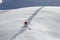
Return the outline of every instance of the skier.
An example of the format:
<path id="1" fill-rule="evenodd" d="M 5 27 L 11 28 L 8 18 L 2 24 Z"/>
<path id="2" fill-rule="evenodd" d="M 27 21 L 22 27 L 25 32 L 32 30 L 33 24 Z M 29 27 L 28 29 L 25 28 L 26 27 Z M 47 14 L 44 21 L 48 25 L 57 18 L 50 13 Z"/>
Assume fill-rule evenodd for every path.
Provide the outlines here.
<path id="1" fill-rule="evenodd" d="M 28 28 L 28 30 L 32 30 L 28 27 L 28 22 L 26 20 L 24 23 L 24 27 Z"/>
<path id="2" fill-rule="evenodd" d="M 28 25 L 28 22 L 26 20 L 24 23 L 25 27 L 29 26 Z"/>

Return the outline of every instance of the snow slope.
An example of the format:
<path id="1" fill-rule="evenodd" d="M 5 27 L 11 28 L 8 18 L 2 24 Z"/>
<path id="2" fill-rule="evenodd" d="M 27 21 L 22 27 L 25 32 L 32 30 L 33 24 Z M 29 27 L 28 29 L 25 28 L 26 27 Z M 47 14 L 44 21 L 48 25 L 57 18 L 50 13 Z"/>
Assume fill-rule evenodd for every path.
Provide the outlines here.
<path id="1" fill-rule="evenodd" d="M 0 3 L 2 3 L 2 0 L 0 0 Z"/>
<path id="2" fill-rule="evenodd" d="M 7 10 L 0 10 L 0 40 L 60 40 L 60 17 L 59 19 L 60 15 L 60 7 L 56 7 L 46 6 L 40 6 L 38 7 L 29 7 L 17 9 Z M 22 28 L 24 27 L 23 23 L 26 19 L 28 22 L 29 23 L 31 23 L 27 26 L 32 30 L 30 30 L 27 28 Z"/>

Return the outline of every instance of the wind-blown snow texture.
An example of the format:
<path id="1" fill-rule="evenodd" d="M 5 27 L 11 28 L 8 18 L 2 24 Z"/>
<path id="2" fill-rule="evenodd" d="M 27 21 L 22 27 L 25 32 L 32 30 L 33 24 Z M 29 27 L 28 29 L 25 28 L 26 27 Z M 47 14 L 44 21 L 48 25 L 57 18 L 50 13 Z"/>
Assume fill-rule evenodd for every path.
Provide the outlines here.
<path id="1" fill-rule="evenodd" d="M 60 17 L 59 19 L 60 15 L 60 7 L 56 7 L 46 6 L 40 6 L 38 7 L 29 7 L 17 9 L 7 10 L 0 10 L 0 40 L 60 40 Z M 24 28 L 23 22 L 25 21 L 26 20 L 30 23 L 27 28 Z M 31 30 L 29 30 L 30 27 Z"/>

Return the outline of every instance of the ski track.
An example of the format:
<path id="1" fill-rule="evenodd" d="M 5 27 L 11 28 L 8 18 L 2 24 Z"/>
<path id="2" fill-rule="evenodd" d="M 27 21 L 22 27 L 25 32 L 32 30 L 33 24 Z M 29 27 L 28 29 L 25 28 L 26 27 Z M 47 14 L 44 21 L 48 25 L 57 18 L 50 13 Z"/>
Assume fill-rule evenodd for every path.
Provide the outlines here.
<path id="1" fill-rule="evenodd" d="M 43 6 L 45 7 L 30 7 L 18 9 L 13 10 L 9 10 L 5 12 L 6 11 L 2 12 L 1 11 L 0 18 L 0 40 L 60 40 L 60 31 L 59 33 L 60 25 L 60 18 L 59 20 L 60 14 L 58 13 L 60 13 L 58 9 L 60 9 L 60 8 L 56 7 L 47 7 Z M 27 28 L 24 28 L 23 22 L 26 20 L 28 20 L 29 24 L 30 23 Z M 31 30 L 29 30 L 30 27 Z M 40 8 L 40 9 L 39 10 L 39 8 Z M 27 13 L 27 11 L 28 11 L 28 12 Z M 6 13 L 6 14 L 5 15 L 5 13 Z M 35 13 L 35 14 L 34 15 L 34 13 Z"/>
<path id="2" fill-rule="evenodd" d="M 31 20 L 34 18 L 34 17 L 40 10 L 41 9 L 43 8 L 44 7 L 40 8 L 29 18 L 27 19 L 29 20 L 27 20 L 30 25 Z M 26 30 L 26 27 L 24 30 L 24 28 L 20 30 L 22 31 L 18 33 L 13 36 L 11 40 L 15 39 L 17 36 Z M 29 27 L 28 29 L 30 29 Z"/>

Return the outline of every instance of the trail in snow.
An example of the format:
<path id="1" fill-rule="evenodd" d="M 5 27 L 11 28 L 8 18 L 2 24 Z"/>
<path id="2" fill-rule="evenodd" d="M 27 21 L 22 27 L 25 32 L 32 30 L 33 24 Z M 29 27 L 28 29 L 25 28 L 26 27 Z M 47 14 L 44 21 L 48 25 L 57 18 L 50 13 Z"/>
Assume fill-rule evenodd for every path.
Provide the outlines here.
<path id="1" fill-rule="evenodd" d="M 22 26 L 21 30 L 11 38 L 11 40 L 15 39 L 18 35 L 24 32 L 28 29 L 28 30 L 32 30 L 28 27 L 26 27 Z"/>
<path id="2" fill-rule="evenodd" d="M 0 24 L 1 27 L 0 27 L 0 38 L 1 40 L 16 40 L 17 39 L 17 40 L 26 40 L 27 39 L 27 40 L 30 40 L 31 39 L 31 40 L 60 40 L 60 34 L 59 33 L 60 33 L 59 29 L 60 29 L 60 25 L 59 25 L 60 21 L 59 21 L 60 19 L 59 19 L 59 16 L 60 14 L 59 13 L 60 13 L 60 11 L 59 10 L 60 8 L 57 7 L 57 8 L 56 7 L 54 8 L 54 7 L 51 8 L 51 7 L 47 7 L 47 8 L 44 7 L 43 10 L 37 11 L 38 9 L 42 7 L 37 7 L 35 8 L 33 7 L 33 8 L 27 8 L 27 9 L 25 8 L 25 9 L 24 8 L 21 10 L 19 9 L 15 11 L 15 10 L 12 11 L 12 10 L 8 12 L 3 12 L 3 14 L 0 14 L 1 15 L 0 18 L 2 19 L 0 21 L 2 22 Z M 25 30 L 23 24 L 22 24 L 24 20 L 25 20 L 25 18 L 28 20 L 30 18 L 32 19 L 28 22 L 31 23 L 31 25 L 29 24 L 30 26 L 27 27 L 30 27 L 32 31 L 27 30 L 28 28 L 26 28 Z M 5 13 L 7 13 L 6 15 Z M 17 15 L 16 13 L 18 13 Z M 25 15 L 23 16 L 23 14 Z M 36 13 L 36 14 L 33 14 Z M 27 11 L 29 11 L 27 12 Z M 20 13 L 22 13 L 20 14 Z M 35 15 L 33 16 L 33 15 Z M 37 12 L 36 12 L 37 11 Z M 34 12 L 34 13 L 33 12 Z M 29 13 L 29 14 L 28 14 Z M 30 16 L 30 17 L 29 16 Z M 28 18 L 28 19 L 27 19 Z M 11 31 L 12 30 L 12 31 Z"/>
<path id="3" fill-rule="evenodd" d="M 26 26 L 24 29 L 24 25 L 21 29 L 21 31 L 20 31 L 11 38 L 11 40 L 15 39 L 17 36 L 25 31 L 26 31 Z"/>
<path id="4" fill-rule="evenodd" d="M 37 10 L 33 15 L 28 18 L 27 22 L 30 24 L 31 20 L 36 16 L 36 14 L 45 6 L 41 7 L 38 9 Z"/>
<path id="5" fill-rule="evenodd" d="M 27 22 L 30 24 L 31 21 L 35 16 L 43 7 L 41 7 L 38 9 L 37 10 L 32 16 L 28 18 Z M 20 32 L 19 32 L 13 36 L 11 40 L 15 39 L 17 36 L 25 31 L 26 31 L 26 27 L 23 26 Z M 28 27 L 27 27 L 30 31 L 32 29 Z"/>

